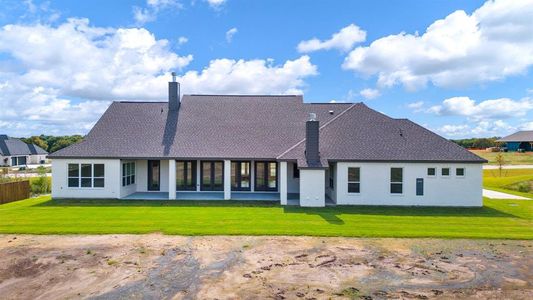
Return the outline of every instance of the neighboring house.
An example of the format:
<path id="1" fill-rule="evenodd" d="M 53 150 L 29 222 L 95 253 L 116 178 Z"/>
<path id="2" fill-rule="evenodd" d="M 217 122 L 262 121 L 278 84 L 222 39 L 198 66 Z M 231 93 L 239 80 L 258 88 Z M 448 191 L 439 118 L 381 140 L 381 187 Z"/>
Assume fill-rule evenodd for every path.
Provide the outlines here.
<path id="1" fill-rule="evenodd" d="M 302 96 L 184 95 L 180 103 L 178 82 L 169 82 L 169 102 L 114 102 L 95 125 L 83 142 L 67 147 L 52 154 L 53 198 L 183 199 L 197 200 L 204 199 L 263 200 L 279 201 L 282 205 L 291 204 L 322 207 L 328 204 L 452 206 L 482 206 L 482 164 L 486 161 L 457 145 L 406 119 L 394 119 L 373 110 L 361 103 L 349 104 L 304 103 Z"/>
<path id="2" fill-rule="evenodd" d="M 40 147 L 33 144 L 27 144 L 20 140 L 19 139 L 11 138 L 6 135 L 0 135 L 0 166 L 25 166 L 29 164 L 41 164 L 45 162 L 46 157 L 48 153 Z"/>
<path id="3" fill-rule="evenodd" d="M 510 152 L 519 151 L 533 151 L 533 130 L 529 131 L 519 131 L 515 133 L 497 140 L 497 142 L 501 142 L 506 144 L 507 151 L 512 151 Z"/>

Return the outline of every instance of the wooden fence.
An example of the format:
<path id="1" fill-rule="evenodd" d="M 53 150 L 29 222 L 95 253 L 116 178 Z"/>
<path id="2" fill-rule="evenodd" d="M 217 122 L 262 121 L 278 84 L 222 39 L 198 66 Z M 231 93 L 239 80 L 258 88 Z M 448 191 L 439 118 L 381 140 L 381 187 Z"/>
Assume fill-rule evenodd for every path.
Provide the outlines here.
<path id="1" fill-rule="evenodd" d="M 0 183 L 0 204 L 2 204 L 20 200 L 30 198 L 30 184 L 27 180 L 25 181 L 20 181 L 5 183 Z"/>

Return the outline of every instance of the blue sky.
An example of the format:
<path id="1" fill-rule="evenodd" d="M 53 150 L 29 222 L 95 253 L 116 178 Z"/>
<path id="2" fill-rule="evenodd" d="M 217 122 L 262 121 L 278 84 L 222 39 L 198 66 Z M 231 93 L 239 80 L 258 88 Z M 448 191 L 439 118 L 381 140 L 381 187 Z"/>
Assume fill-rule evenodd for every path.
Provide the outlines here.
<path id="1" fill-rule="evenodd" d="M 0 0 L 0 132 L 15 136 L 38 134 L 86 134 L 112 100 L 165 100 L 169 71 L 176 70 L 184 93 L 241 93 L 250 94 L 303 93 L 306 102 L 364 102 L 369 106 L 393 117 L 408 118 L 448 138 L 499 136 L 523 129 L 533 129 L 533 77 L 531 73 L 533 62 L 533 1 L 330 1 L 158 0 L 136 1 L 26 1 Z"/>

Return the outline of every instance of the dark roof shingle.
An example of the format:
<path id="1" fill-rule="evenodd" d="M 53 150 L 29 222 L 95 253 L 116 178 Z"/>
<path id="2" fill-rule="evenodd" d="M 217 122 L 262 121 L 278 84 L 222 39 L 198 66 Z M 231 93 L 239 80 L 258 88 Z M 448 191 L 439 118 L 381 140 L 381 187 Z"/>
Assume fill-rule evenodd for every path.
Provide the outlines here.
<path id="1" fill-rule="evenodd" d="M 11 138 L 6 135 L 0 135 L 0 155 L 6 156 L 27 155 L 46 155 L 47 153 L 46 151 L 38 146 L 31 144 L 27 144 L 20 140 L 19 139 Z"/>
<path id="2" fill-rule="evenodd" d="M 533 130 L 529 131 L 519 131 L 510 135 L 497 140 L 499 142 L 533 142 Z"/>
<path id="3" fill-rule="evenodd" d="M 424 161 L 447 161 L 480 162 L 484 160 L 451 142 L 407 120 L 392 119 L 361 104 L 303 103 L 302 96 L 188 95 L 182 97 L 179 114 L 169 112 L 167 103 L 114 102 L 93 128 L 84 141 L 56 152 L 50 157 L 99 157 L 122 158 L 197 158 L 266 159 L 297 160 L 304 166 L 305 123 L 310 113 L 316 113 L 321 124 L 320 150 L 323 163 L 327 160 Z"/>

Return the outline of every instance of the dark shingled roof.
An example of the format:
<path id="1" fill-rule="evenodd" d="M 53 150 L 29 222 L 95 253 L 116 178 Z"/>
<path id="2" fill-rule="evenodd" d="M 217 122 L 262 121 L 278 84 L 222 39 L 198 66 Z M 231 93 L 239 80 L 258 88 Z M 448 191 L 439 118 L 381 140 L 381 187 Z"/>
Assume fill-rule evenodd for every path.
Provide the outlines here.
<path id="1" fill-rule="evenodd" d="M 45 155 L 48 153 L 44 149 L 32 144 L 27 144 L 20 140 L 19 139 L 11 138 L 6 135 L 0 135 L 0 155 L 5 156 L 28 155 L 34 155 L 38 154 L 41 155 Z"/>
<path id="2" fill-rule="evenodd" d="M 533 130 L 529 131 L 519 131 L 515 133 L 497 140 L 497 142 L 533 142 Z"/>
<path id="3" fill-rule="evenodd" d="M 310 113 L 316 113 L 321 125 L 320 134 L 320 146 L 322 165 L 327 164 L 327 160 L 422 161 L 441 161 L 484 162 L 484 160 L 451 142 L 407 120 L 396 120 L 379 113 L 362 104 L 315 104 L 303 103 L 302 96 L 188 95 L 183 95 L 179 113 L 169 112 L 167 103 L 139 102 L 114 102 L 108 109 L 83 141 L 54 153 L 49 157 L 100 157 L 123 158 L 209 158 L 298 160 L 300 166 L 306 167 L 304 156 L 305 136 L 305 123 Z"/>

